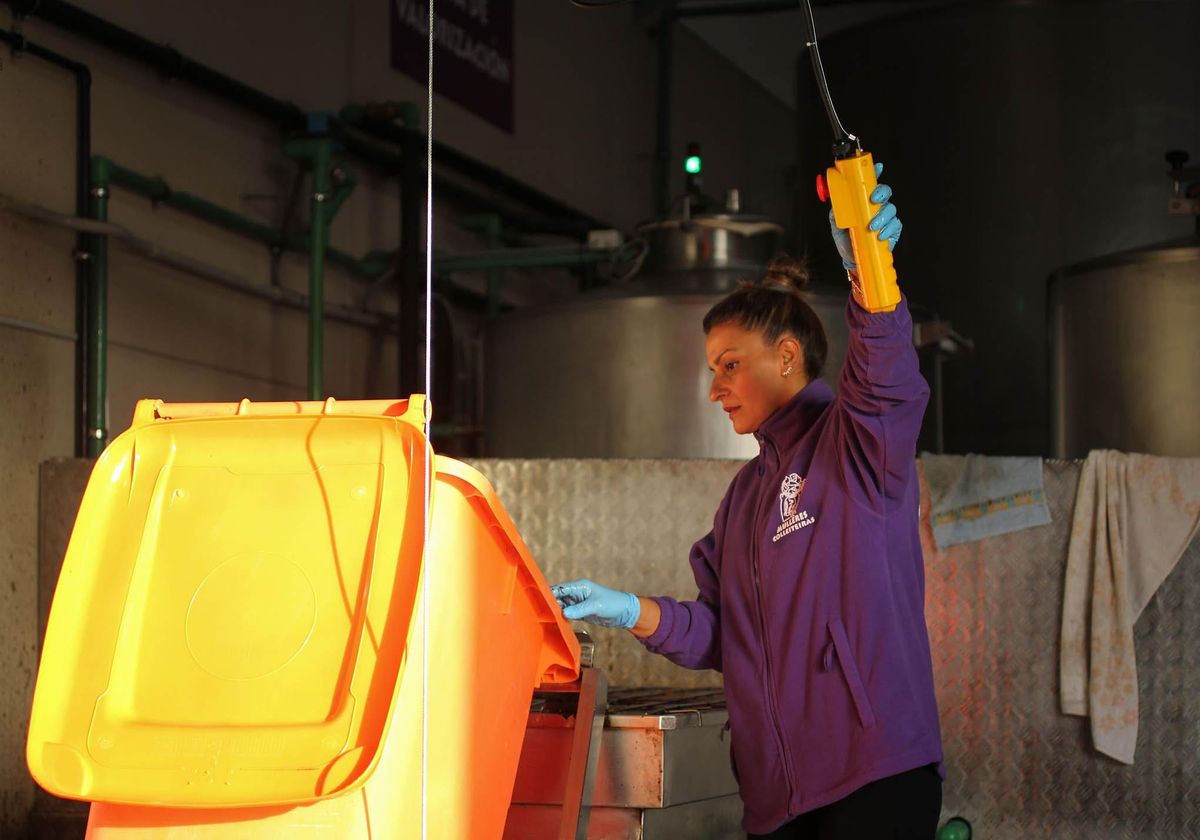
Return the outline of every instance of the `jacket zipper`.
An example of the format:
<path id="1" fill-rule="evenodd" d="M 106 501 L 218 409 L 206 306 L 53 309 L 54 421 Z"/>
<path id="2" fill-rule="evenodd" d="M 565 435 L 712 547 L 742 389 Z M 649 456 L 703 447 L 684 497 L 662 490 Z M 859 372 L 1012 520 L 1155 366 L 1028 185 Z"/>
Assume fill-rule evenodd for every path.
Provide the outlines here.
<path id="1" fill-rule="evenodd" d="M 754 517 L 751 550 L 753 580 L 755 591 L 763 650 L 765 683 L 764 687 L 768 703 L 768 710 L 782 759 L 788 791 L 787 811 L 790 817 L 795 788 L 791 763 L 779 719 L 778 706 L 774 689 L 765 607 L 762 590 L 759 562 L 759 546 L 765 521 L 762 513 L 764 509 L 763 498 L 770 499 L 769 482 L 765 488 L 760 484 L 760 497 L 757 503 Z M 769 443 L 773 450 L 778 454 L 773 443 Z M 781 471 L 777 467 L 775 476 Z"/>

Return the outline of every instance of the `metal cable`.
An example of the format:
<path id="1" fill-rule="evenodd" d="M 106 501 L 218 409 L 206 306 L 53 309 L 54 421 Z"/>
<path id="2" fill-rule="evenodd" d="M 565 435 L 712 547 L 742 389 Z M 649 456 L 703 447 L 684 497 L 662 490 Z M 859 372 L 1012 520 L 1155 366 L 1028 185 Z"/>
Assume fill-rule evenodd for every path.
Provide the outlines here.
<path id="1" fill-rule="evenodd" d="M 426 160 L 425 317 L 425 455 L 424 484 L 425 502 L 424 537 L 421 575 L 423 579 L 422 588 L 422 700 L 421 839 L 428 840 L 428 721 L 429 699 L 428 691 L 430 638 L 429 633 L 430 618 L 429 614 L 430 564 L 429 539 L 430 535 L 432 448 L 430 443 L 431 419 L 432 293 L 433 211 L 432 159 L 433 143 L 433 63 L 434 41 L 434 0 L 428 0 L 427 101 Z"/>

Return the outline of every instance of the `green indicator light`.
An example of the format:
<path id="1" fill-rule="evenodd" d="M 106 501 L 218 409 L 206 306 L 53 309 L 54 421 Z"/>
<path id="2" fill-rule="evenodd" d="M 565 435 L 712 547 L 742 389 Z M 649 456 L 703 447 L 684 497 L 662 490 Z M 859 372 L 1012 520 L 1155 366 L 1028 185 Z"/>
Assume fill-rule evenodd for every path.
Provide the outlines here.
<path id="1" fill-rule="evenodd" d="M 691 155 L 686 158 L 685 163 L 685 171 L 690 174 L 699 174 L 701 170 L 701 158 L 697 155 Z"/>

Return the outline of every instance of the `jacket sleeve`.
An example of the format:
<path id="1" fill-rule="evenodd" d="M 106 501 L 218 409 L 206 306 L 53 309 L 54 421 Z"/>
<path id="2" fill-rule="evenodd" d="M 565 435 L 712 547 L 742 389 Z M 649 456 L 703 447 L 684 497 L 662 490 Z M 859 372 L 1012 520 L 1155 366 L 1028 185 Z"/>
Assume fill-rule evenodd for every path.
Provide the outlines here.
<path id="1" fill-rule="evenodd" d="M 690 560 L 699 593 L 695 600 L 680 601 L 664 596 L 653 597 L 661 609 L 660 624 L 654 633 L 641 640 L 648 650 L 662 655 L 684 668 L 722 670 L 720 638 L 720 560 L 731 487 L 717 511 L 712 531 L 692 546 Z"/>
<path id="2" fill-rule="evenodd" d="M 911 317 L 904 297 L 893 312 L 868 313 L 851 298 L 847 303 L 848 345 L 837 397 L 840 420 L 842 471 L 848 489 L 873 509 L 881 509 L 883 500 L 900 498 L 912 472 L 917 440 L 929 395 L 929 386 L 920 374 L 918 357 L 913 345 Z"/>

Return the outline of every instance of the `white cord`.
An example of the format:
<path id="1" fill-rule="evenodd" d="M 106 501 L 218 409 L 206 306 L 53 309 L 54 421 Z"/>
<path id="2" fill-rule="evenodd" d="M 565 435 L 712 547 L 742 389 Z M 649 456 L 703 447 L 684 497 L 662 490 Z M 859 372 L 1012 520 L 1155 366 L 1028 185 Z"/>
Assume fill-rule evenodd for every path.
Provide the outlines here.
<path id="1" fill-rule="evenodd" d="M 421 572 L 423 579 L 422 591 L 423 639 L 422 662 L 421 840 L 428 840 L 428 740 L 430 619 L 429 615 L 430 565 L 429 540 L 430 536 L 432 448 L 430 444 L 431 421 L 432 291 L 433 195 L 432 172 L 433 98 L 434 0 L 428 0 L 427 106 L 426 181 L 425 302 L 425 370 L 424 386 L 426 402 L 425 415 L 425 449 L 424 494 L 425 504 L 424 537 Z"/>

